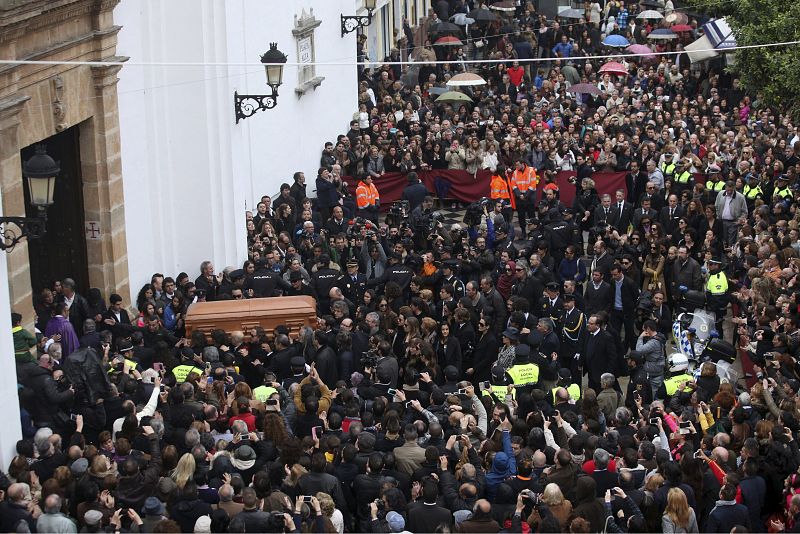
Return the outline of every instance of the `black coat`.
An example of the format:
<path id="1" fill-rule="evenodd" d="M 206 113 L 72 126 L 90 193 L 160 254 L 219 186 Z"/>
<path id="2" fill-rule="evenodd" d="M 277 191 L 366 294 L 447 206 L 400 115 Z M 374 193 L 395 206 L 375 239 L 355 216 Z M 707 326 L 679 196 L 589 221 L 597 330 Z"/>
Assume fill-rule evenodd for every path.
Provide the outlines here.
<path id="1" fill-rule="evenodd" d="M 24 406 L 29 412 L 34 422 L 40 426 L 55 426 L 55 429 L 62 430 L 67 420 L 64 407 L 73 397 L 73 392 L 67 389 L 61 390 L 55 380 L 53 380 L 51 371 L 34 364 L 30 364 L 24 367 L 24 374 L 17 379 L 35 395 L 24 395 Z"/>
<path id="2" fill-rule="evenodd" d="M 587 317 L 600 311 L 609 311 L 613 302 L 613 295 L 611 287 L 608 282 L 603 281 L 600 285 L 598 289 L 595 289 L 593 283 L 589 282 L 586 287 L 584 299 Z"/>
<path id="3" fill-rule="evenodd" d="M 611 335 L 605 330 L 602 330 L 594 336 L 592 333 L 587 333 L 583 349 L 581 355 L 583 361 L 584 373 L 588 375 L 590 380 L 598 385 L 602 374 L 608 372 L 614 374 L 617 372 L 616 365 L 617 359 L 615 342 Z"/>
<path id="4" fill-rule="evenodd" d="M 416 182 L 405 187 L 402 193 L 401 199 L 409 201 L 409 211 L 412 211 L 422 204 L 425 197 L 430 194 L 423 183 L 419 182 Z"/>
<path id="5" fill-rule="evenodd" d="M 630 310 L 634 310 L 639 294 L 639 288 L 633 280 L 627 276 L 623 276 L 622 286 L 620 292 L 622 308 L 626 313 Z M 616 286 L 616 282 L 612 279 L 610 283 L 611 289 L 611 302 L 612 310 L 614 307 Z"/>
<path id="6" fill-rule="evenodd" d="M 73 326 L 78 336 L 80 336 L 84 333 L 83 324 L 85 319 L 94 317 L 87 300 L 81 295 L 75 292 L 72 304 L 69 308 L 69 321 Z"/>
<path id="7" fill-rule="evenodd" d="M 411 532 L 437 532 L 439 525 L 453 526 L 453 516 L 449 509 L 436 505 L 429 505 L 418 501 L 411 504 L 408 509 L 408 521 L 406 525 L 406 529 Z"/>
<path id="8" fill-rule="evenodd" d="M 315 367 L 319 374 L 321 381 L 330 389 L 334 389 L 335 385 L 339 378 L 337 358 L 336 354 L 330 346 L 326 345 L 318 349 L 315 361 L 316 363 Z"/>

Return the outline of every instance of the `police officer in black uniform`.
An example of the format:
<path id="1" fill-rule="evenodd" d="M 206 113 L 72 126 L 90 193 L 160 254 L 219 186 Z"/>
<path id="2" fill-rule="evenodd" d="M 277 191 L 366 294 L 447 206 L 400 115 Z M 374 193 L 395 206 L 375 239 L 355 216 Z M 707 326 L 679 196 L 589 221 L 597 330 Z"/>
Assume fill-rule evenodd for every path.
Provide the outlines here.
<path id="1" fill-rule="evenodd" d="M 353 303 L 360 303 L 366 289 L 366 276 L 359 272 L 359 264 L 358 260 L 352 258 L 346 262 L 347 273 L 341 276 L 336 286 L 341 289 L 346 299 Z"/>
<path id="2" fill-rule="evenodd" d="M 538 316 L 541 318 L 548 317 L 554 322 L 554 329 L 557 333 L 561 328 L 564 309 L 563 301 L 559 294 L 560 285 L 556 282 L 548 282 L 545 287 L 545 293 L 540 302 L 539 311 Z"/>
<path id="3" fill-rule="evenodd" d="M 252 297 L 269 297 L 276 296 L 276 289 L 285 290 L 290 289 L 290 285 L 275 272 L 269 268 L 266 259 L 261 258 L 256 261 L 256 269 L 245 284 L 245 288 L 252 291 Z"/>
<path id="4" fill-rule="evenodd" d="M 310 296 L 316 300 L 316 295 L 311 287 L 304 283 L 302 273 L 299 271 L 292 271 L 289 275 L 290 288 L 284 292 L 285 296 Z"/>
<path id="5" fill-rule="evenodd" d="M 312 275 L 311 288 L 317 296 L 317 306 L 319 314 L 328 313 L 330 301 L 329 295 L 330 289 L 336 286 L 341 275 L 340 271 L 330 268 L 330 258 L 326 253 L 319 256 L 317 263 L 317 272 Z"/>
<path id="6" fill-rule="evenodd" d="M 554 260 L 556 270 L 563 257 L 565 249 L 570 245 L 575 245 L 579 250 L 583 248 L 582 236 L 579 227 L 574 222 L 572 216 L 572 211 L 568 208 L 562 208 L 552 221 L 545 226 L 545 232 L 548 238 L 550 253 Z"/>
<path id="7" fill-rule="evenodd" d="M 586 331 L 586 315 L 576 306 L 576 294 L 566 294 L 562 297 L 564 304 L 564 310 L 562 318 L 561 332 L 561 349 L 559 355 L 559 363 L 561 367 L 570 369 L 572 372 L 577 373 L 577 367 L 575 364 L 574 355 L 580 351 Z M 577 374 L 575 376 L 577 381 Z"/>
<path id="8" fill-rule="evenodd" d="M 457 276 L 459 265 L 458 260 L 452 259 L 443 261 L 441 270 L 442 275 L 440 287 L 445 284 L 451 284 L 453 287 L 453 297 L 457 302 L 461 297 L 465 296 L 465 284 Z"/>
<path id="9" fill-rule="evenodd" d="M 367 287 L 382 286 L 391 281 L 396 282 L 406 295 L 409 289 L 411 280 L 414 276 L 414 272 L 406 265 L 402 264 L 402 256 L 396 252 L 392 252 L 389 256 L 389 265 L 385 270 L 381 277 L 367 281 Z"/>

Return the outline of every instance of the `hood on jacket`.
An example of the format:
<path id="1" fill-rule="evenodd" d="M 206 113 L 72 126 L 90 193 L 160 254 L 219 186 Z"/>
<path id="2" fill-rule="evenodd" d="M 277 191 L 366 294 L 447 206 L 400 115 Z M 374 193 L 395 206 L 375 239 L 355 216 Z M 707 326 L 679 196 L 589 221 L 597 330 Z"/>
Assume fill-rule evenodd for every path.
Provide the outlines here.
<path id="1" fill-rule="evenodd" d="M 509 466 L 509 460 L 508 455 L 504 452 L 498 452 L 495 456 L 493 460 L 492 467 L 492 471 L 499 473 L 504 473 L 508 470 Z"/>
<path id="2" fill-rule="evenodd" d="M 576 496 L 576 502 L 579 503 L 591 502 L 596 496 L 596 481 L 591 477 L 584 476 L 577 479 L 575 494 Z"/>

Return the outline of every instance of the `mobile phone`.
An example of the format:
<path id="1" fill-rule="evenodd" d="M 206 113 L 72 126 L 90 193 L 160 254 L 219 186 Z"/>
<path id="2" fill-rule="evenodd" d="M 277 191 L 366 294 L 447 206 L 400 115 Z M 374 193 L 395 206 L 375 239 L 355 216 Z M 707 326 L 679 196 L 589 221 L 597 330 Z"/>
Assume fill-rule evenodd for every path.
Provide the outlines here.
<path id="1" fill-rule="evenodd" d="M 404 407 L 407 408 L 413 407 L 412 406 L 412 401 L 408 401 L 404 403 Z"/>
<path id="2" fill-rule="evenodd" d="M 323 427 L 321 426 L 314 426 L 312 429 L 313 434 L 318 437 L 318 436 L 322 434 L 323 430 Z"/>
<path id="3" fill-rule="evenodd" d="M 153 369 L 157 371 L 159 371 L 163 370 L 163 363 L 159 362 L 154 362 L 153 365 Z"/>
<path id="4" fill-rule="evenodd" d="M 649 424 L 654 425 L 658 425 L 659 419 L 660 418 L 650 418 L 649 420 Z"/>
<path id="5" fill-rule="evenodd" d="M 165 390 L 165 385 L 161 384 L 159 387 L 160 392 L 164 392 Z"/>
<path id="6" fill-rule="evenodd" d="M 397 390 L 393 388 L 389 388 L 387 391 L 388 396 L 389 395 L 394 396 L 397 394 Z"/>
<path id="7" fill-rule="evenodd" d="M 75 413 L 71 414 L 70 413 L 70 418 L 72 421 L 76 421 L 77 419 L 77 414 L 73 414 Z"/>
<path id="8" fill-rule="evenodd" d="M 212 384 L 214 382 L 214 378 L 211 376 L 210 375 L 207 379 L 207 383 L 210 384 Z"/>
<path id="9" fill-rule="evenodd" d="M 278 404 L 278 400 L 276 399 L 267 399 L 265 403 L 268 406 L 277 406 Z"/>
<path id="10" fill-rule="evenodd" d="M 459 389 L 458 391 L 457 389 L 457 394 L 462 395 L 466 395 L 467 393 L 467 389 Z"/>
<path id="11" fill-rule="evenodd" d="M 690 422 L 686 421 L 679 423 L 679 433 L 682 434 L 689 434 L 690 432 Z"/>
<path id="12" fill-rule="evenodd" d="M 696 458 L 701 458 L 701 451 L 699 450 L 697 451 L 695 451 L 693 457 Z"/>
<path id="13" fill-rule="evenodd" d="M 484 382 L 480 382 L 479 387 L 483 390 L 490 389 L 491 386 L 490 381 L 482 381 Z"/>
<path id="14" fill-rule="evenodd" d="M 205 367 L 208 370 L 212 369 L 211 368 L 211 362 L 206 362 Z"/>
<path id="15" fill-rule="evenodd" d="M 302 496 L 303 503 L 311 503 L 312 499 L 312 496 L 308 496 L 306 495 Z"/>

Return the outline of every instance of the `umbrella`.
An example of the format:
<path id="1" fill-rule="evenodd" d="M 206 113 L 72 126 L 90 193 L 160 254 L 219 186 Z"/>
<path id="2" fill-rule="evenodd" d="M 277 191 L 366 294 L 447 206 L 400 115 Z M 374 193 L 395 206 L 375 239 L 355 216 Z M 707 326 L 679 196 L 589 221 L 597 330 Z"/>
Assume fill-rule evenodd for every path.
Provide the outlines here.
<path id="1" fill-rule="evenodd" d="M 487 9 L 476 9 L 470 12 L 469 12 L 467 16 L 472 19 L 478 24 L 485 24 L 499 20 L 496 14 Z"/>
<path id="2" fill-rule="evenodd" d="M 434 34 L 447 34 L 451 33 L 460 34 L 461 32 L 461 28 L 455 24 L 448 22 L 441 22 L 431 28 L 429 33 Z"/>
<path id="3" fill-rule="evenodd" d="M 514 2 L 510 0 L 504 0 L 506 1 L 499 2 L 491 5 L 490 8 L 498 11 L 509 12 L 514 12 L 516 9 Z"/>
<path id="4" fill-rule="evenodd" d="M 630 43 L 623 35 L 613 34 L 606 37 L 603 42 L 603 45 L 611 47 L 623 48 L 628 46 Z"/>
<path id="5" fill-rule="evenodd" d="M 691 26 L 687 24 L 676 24 L 672 26 L 669 29 L 674 32 L 691 32 L 694 28 Z"/>
<path id="6" fill-rule="evenodd" d="M 628 74 L 628 70 L 622 63 L 611 61 L 600 67 L 599 72 L 604 73 L 624 75 Z"/>
<path id="7" fill-rule="evenodd" d="M 431 87 L 428 92 L 432 95 L 436 95 L 438 96 L 443 94 L 447 92 L 447 88 L 437 87 Z"/>
<path id="8" fill-rule="evenodd" d="M 476 23 L 474 19 L 470 18 L 464 13 L 458 13 L 450 17 L 450 21 L 459 26 L 463 26 Z"/>
<path id="9" fill-rule="evenodd" d="M 469 103 L 473 103 L 472 99 L 465 94 L 460 92 L 454 91 L 449 91 L 440 95 L 435 101 L 437 103 L 458 103 L 462 102 Z"/>
<path id="10" fill-rule="evenodd" d="M 572 8 L 568 8 L 558 13 L 556 16 L 569 19 L 577 19 L 579 20 L 585 18 L 585 12 L 581 10 Z"/>
<path id="11" fill-rule="evenodd" d="M 485 85 L 487 82 L 480 76 L 476 74 L 467 72 L 454 75 L 447 83 L 448 86 L 470 86 Z"/>
<path id="12" fill-rule="evenodd" d="M 677 34 L 668 29 L 661 28 L 655 30 L 648 34 L 647 38 L 657 40 L 669 40 L 678 38 Z"/>
<path id="13" fill-rule="evenodd" d="M 566 91 L 569 93 L 580 94 L 589 94 L 593 95 L 598 96 L 602 93 L 600 89 L 596 86 L 592 84 L 586 83 L 581 83 L 570 86 Z"/>
<path id="14" fill-rule="evenodd" d="M 456 37 L 452 36 L 444 36 L 436 40 L 434 44 L 436 46 L 463 46 L 462 41 Z"/>
<path id="15" fill-rule="evenodd" d="M 664 3 L 663 1 L 655 0 L 644 0 L 640 2 L 640 6 L 645 7 L 649 7 L 657 9 L 663 9 L 664 7 Z"/>
<path id="16" fill-rule="evenodd" d="M 637 44 L 633 44 L 626 48 L 626 52 L 639 55 L 639 58 L 634 58 L 644 62 L 655 59 L 655 55 L 650 48 L 644 45 Z"/>
<path id="17" fill-rule="evenodd" d="M 663 19 L 664 17 L 660 12 L 653 10 L 645 10 L 638 14 L 636 18 L 641 19 Z"/>
<path id="18" fill-rule="evenodd" d="M 675 11 L 670 14 L 666 16 L 666 22 L 673 24 L 687 24 L 689 20 L 688 16 L 682 12 Z"/>

